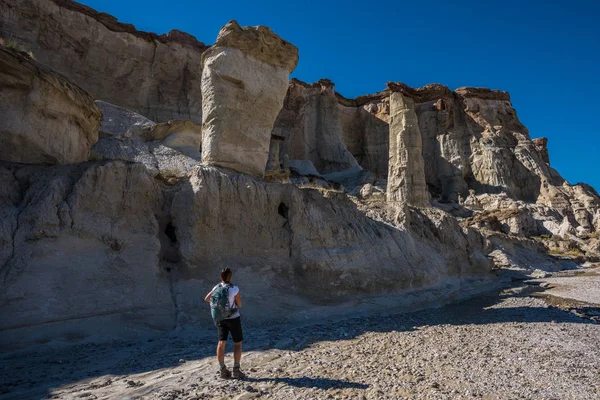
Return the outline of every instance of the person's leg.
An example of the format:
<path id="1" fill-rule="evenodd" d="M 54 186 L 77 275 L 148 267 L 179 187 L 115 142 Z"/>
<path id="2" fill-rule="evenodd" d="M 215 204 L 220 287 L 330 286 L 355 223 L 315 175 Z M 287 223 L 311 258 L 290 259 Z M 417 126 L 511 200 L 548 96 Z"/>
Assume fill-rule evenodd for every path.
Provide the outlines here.
<path id="1" fill-rule="evenodd" d="M 226 324 L 217 323 L 218 333 L 218 339 L 219 339 L 216 352 L 217 358 L 220 368 L 220 374 L 221 378 L 227 378 L 231 377 L 230 371 L 226 369 L 225 362 L 225 358 L 226 342 L 229 334 L 229 330 Z"/>
<path id="2" fill-rule="evenodd" d="M 235 342 L 234 345 L 234 366 L 235 366 L 239 367 L 242 355 L 242 343 L 241 341 L 239 342 Z"/>
<path id="3" fill-rule="evenodd" d="M 226 340 L 219 340 L 217 347 L 217 358 L 220 365 L 222 368 L 224 365 L 226 344 Z"/>
<path id="4" fill-rule="evenodd" d="M 233 378 L 242 379 L 246 376 L 240 371 L 240 363 L 242 355 L 242 345 L 243 337 L 241 323 L 241 319 L 239 317 L 230 321 L 230 327 L 231 333 L 234 343 L 234 359 Z"/>

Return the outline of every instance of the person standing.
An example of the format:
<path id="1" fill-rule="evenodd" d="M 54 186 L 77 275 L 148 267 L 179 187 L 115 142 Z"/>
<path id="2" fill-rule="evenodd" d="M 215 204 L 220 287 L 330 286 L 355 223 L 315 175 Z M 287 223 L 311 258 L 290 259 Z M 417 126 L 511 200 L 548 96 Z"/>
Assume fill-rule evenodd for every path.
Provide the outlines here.
<path id="1" fill-rule="evenodd" d="M 241 318 L 239 310 L 242 305 L 239 287 L 231 283 L 232 273 L 231 268 L 224 268 L 220 274 L 221 282 L 214 287 L 205 297 L 205 301 L 210 303 L 211 307 L 211 314 L 218 330 L 217 358 L 220 368 L 220 377 L 225 379 L 233 377 L 235 379 L 243 379 L 245 375 L 240 368 L 243 336 L 241 322 Z M 225 364 L 225 349 L 229 334 L 230 332 L 234 343 L 234 361 L 233 374 L 228 370 Z"/>

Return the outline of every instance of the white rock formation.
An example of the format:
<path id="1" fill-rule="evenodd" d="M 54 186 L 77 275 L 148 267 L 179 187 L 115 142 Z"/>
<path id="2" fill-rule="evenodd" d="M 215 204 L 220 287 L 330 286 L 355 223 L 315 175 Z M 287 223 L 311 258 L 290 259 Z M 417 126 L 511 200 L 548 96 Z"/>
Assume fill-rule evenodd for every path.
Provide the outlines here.
<path id="1" fill-rule="evenodd" d="M 156 123 L 145 117 L 135 112 L 119 106 L 99 100 L 95 102 L 102 114 L 100 130 L 100 135 L 109 136 L 123 136 L 130 137 L 139 135 L 155 126 Z"/>
<path id="2" fill-rule="evenodd" d="M 2 0 L 0 4 L 0 36 L 7 40 L 14 40 L 33 52 L 37 60 L 62 74 L 94 97 L 135 111 L 154 121 L 163 122 L 174 119 L 191 120 L 198 123 L 202 121 L 200 70 L 202 53 L 208 47 L 190 35 L 176 30 L 161 35 L 136 30 L 133 25 L 120 22 L 114 17 L 74 1 L 54 0 Z"/>
<path id="3" fill-rule="evenodd" d="M 148 170 L 152 176 L 159 176 L 163 178 L 180 178 L 186 176 L 194 165 L 198 164 L 201 159 L 201 143 L 202 135 L 201 126 L 189 121 L 182 121 L 176 120 L 157 124 L 134 112 L 105 102 L 98 102 L 103 111 L 102 128 L 102 136 L 98 142 L 92 149 L 91 158 L 95 160 L 118 160 L 142 163 Z"/>
<path id="4" fill-rule="evenodd" d="M 241 28 L 235 21 L 231 21 L 221 29 L 214 46 L 205 52 L 203 59 L 202 86 L 203 108 L 203 146 L 202 159 L 206 163 L 228 168 L 258 178 L 263 177 L 269 154 L 270 139 L 274 121 L 282 106 L 288 86 L 289 76 L 297 64 L 298 54 L 297 48 L 280 38 L 269 29 L 261 26 Z"/>
<path id="5" fill-rule="evenodd" d="M 171 209 L 179 240 L 181 255 L 189 267 L 187 273 L 201 279 L 211 276 L 225 265 L 244 271 L 245 276 L 260 276 L 261 286 L 268 279 L 283 279 L 288 287 L 293 287 L 293 295 L 330 298 L 356 291 L 379 291 L 383 285 L 395 289 L 434 284 L 440 277 L 485 272 L 490 266 L 481 252 L 482 242 L 477 243 L 457 225 L 457 221 L 441 213 L 421 214 L 415 217 L 415 225 L 424 231 L 419 235 L 370 218 L 358 210 L 345 194 L 333 192 L 325 194 L 313 189 L 299 189 L 292 185 L 270 184 L 253 180 L 246 176 L 200 165 L 193 170 L 189 183 L 176 194 Z M 438 243 L 420 238 L 442 236 Z M 266 265 L 271 266 L 268 274 L 258 273 Z M 430 229 L 447 232 L 433 234 Z M 383 275 L 387 277 L 384 283 L 378 278 Z M 230 234 L 234 226 L 236 235 Z M 205 212 L 207 206 L 212 212 Z M 425 223 L 430 219 L 435 223 Z"/>
<path id="6" fill-rule="evenodd" d="M 342 139 L 343 131 L 338 101 L 335 94 L 334 85 L 331 81 L 324 79 L 309 86 L 295 79 L 291 81 L 286 100 L 273 129 L 273 134 L 285 138 L 280 147 L 280 157 L 287 155 L 291 160 L 304 160 L 311 161 L 320 174 L 326 174 L 343 171 L 359 167 L 355 158 L 348 150 Z"/>
<path id="7" fill-rule="evenodd" d="M 59 74 L 29 58 L 25 53 L 14 52 L 0 47 L 0 160 L 31 164 L 67 164 L 88 161 L 90 149 L 98 139 L 98 131 L 101 115 L 92 98 L 80 88 L 72 84 Z"/>
<path id="8" fill-rule="evenodd" d="M 55 338 L 81 338 L 94 335 L 126 337 L 158 329 L 174 329 L 176 319 L 167 276 L 159 266 L 160 242 L 158 216 L 163 202 L 160 187 L 140 164 L 126 165 L 120 161 L 112 163 L 38 169 L 10 168 L 1 173 L 4 182 L 10 183 L 10 190 L 3 190 L 4 203 L 0 225 L 0 242 L 9 238 L 11 251 L 8 258 L 1 252 L 2 279 L 0 285 L 0 332 L 2 344 L 13 343 L 44 341 Z M 22 192 L 13 184 L 17 176 L 28 186 Z"/>
<path id="9" fill-rule="evenodd" d="M 400 202 L 419 207 L 425 207 L 429 205 L 429 195 L 425 181 L 421 135 L 419 128 L 413 100 L 396 91 L 390 95 L 390 104 L 389 153 L 389 162 L 387 192 L 387 200 L 391 202 Z"/>

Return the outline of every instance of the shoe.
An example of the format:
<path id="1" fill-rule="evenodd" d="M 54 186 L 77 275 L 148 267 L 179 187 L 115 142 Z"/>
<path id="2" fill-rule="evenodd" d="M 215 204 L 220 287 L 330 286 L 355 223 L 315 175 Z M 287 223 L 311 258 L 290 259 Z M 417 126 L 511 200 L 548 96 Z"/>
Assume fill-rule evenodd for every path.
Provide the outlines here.
<path id="1" fill-rule="evenodd" d="M 233 373 L 232 375 L 233 379 L 244 379 L 246 376 L 240 369 L 239 367 L 234 367 L 233 369 Z"/>
<path id="2" fill-rule="evenodd" d="M 220 369 L 220 378 L 224 379 L 228 379 L 232 377 L 232 375 L 230 371 L 225 367 L 224 367 Z"/>

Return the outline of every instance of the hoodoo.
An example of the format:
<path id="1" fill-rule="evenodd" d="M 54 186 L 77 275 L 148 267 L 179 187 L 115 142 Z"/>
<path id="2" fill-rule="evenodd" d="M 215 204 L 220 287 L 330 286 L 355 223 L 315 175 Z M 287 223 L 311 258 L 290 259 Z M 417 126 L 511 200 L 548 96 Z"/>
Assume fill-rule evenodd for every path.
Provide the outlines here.
<path id="1" fill-rule="evenodd" d="M 203 149 L 202 158 L 205 163 L 224 167 L 258 178 L 263 177 L 269 154 L 269 143 L 274 122 L 283 104 L 289 81 L 289 75 L 295 68 L 298 61 L 298 51 L 296 47 L 282 39 L 266 27 L 240 27 L 236 21 L 231 21 L 221 29 L 215 43 L 203 56 L 202 88 L 203 108 Z"/>

